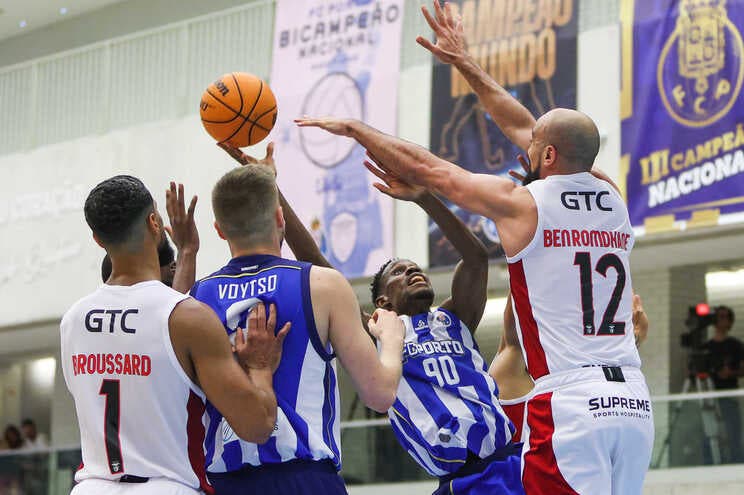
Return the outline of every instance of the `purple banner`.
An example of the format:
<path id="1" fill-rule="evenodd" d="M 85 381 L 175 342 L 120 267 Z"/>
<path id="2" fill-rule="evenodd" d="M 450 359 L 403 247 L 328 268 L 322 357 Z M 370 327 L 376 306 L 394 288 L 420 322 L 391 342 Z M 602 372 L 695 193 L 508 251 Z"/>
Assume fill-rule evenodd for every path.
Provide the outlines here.
<path id="1" fill-rule="evenodd" d="M 621 99 L 622 129 L 622 154 L 627 173 L 626 190 L 632 225 L 641 225 L 650 217 L 673 215 L 675 220 L 688 220 L 696 210 L 713 210 L 725 214 L 744 211 L 744 99 L 741 94 L 744 77 L 744 47 L 740 30 L 744 25 L 744 0 L 623 0 L 623 90 Z"/>

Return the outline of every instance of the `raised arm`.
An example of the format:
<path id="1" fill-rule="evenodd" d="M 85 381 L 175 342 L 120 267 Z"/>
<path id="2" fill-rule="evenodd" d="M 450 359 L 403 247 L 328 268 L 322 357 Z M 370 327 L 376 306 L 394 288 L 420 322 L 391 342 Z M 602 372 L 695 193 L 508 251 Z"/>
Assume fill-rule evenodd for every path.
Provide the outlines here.
<path id="1" fill-rule="evenodd" d="M 499 128 L 511 142 L 526 151 L 530 143 L 532 129 L 535 124 L 535 119 L 530 111 L 501 86 L 475 62 L 468 52 L 461 18 L 453 13 L 450 4 L 446 3 L 444 9 L 437 0 L 433 0 L 434 15 L 431 14 L 425 6 L 421 7 L 423 15 L 436 36 L 436 42 L 433 43 L 425 37 L 419 36 L 417 42 L 437 57 L 441 62 L 452 65 L 461 73 L 478 97 L 481 103 Z"/>
<path id="2" fill-rule="evenodd" d="M 379 412 L 386 412 L 394 403 L 402 369 L 402 352 L 404 333 L 403 323 L 395 313 L 378 309 L 368 323 L 370 332 L 377 340 L 380 348 L 379 353 L 359 321 L 360 309 L 355 295 L 350 285 L 340 273 L 331 269 L 314 266 L 311 271 L 311 294 L 316 322 L 319 328 L 327 328 L 328 338 L 341 364 L 349 374 L 356 390 L 366 406 Z"/>
<path id="3" fill-rule="evenodd" d="M 498 353 L 492 362 L 488 372 L 494 379 L 499 387 L 500 399 L 509 400 L 521 397 L 529 393 L 534 385 L 532 380 L 527 371 L 516 329 L 516 324 L 512 309 L 511 294 L 508 294 L 504 315 L 504 328 Z"/>
<path id="4" fill-rule="evenodd" d="M 208 398 L 222 414 L 239 437 L 249 442 L 260 443 L 267 441 L 272 434 L 277 415 L 277 403 L 273 388 L 273 374 L 280 359 L 283 340 L 289 328 L 285 326 L 278 334 L 274 336 L 274 323 L 266 320 L 263 305 L 256 307 L 249 318 L 249 334 L 247 343 L 242 340 L 242 331 L 236 339 L 236 348 L 241 364 L 234 357 L 225 330 L 214 312 L 207 306 L 189 297 L 177 305 L 170 316 L 169 325 L 171 337 L 179 362 L 188 376 L 203 389 Z"/>
<path id="5" fill-rule="evenodd" d="M 285 237 L 290 248 L 297 259 L 319 266 L 332 268 L 331 264 L 326 259 L 312 236 L 307 230 L 281 191 L 279 189 L 279 198 L 285 220 Z M 274 143 L 270 142 L 266 149 L 266 156 L 260 160 L 244 153 L 239 149 L 220 142 L 219 146 L 241 165 L 252 164 L 260 164 L 269 167 L 277 176 L 277 171 L 273 155 L 274 151 Z"/>
<path id="6" fill-rule="evenodd" d="M 521 205 L 514 192 L 519 190 L 516 184 L 507 178 L 485 174 L 474 174 L 438 157 L 423 147 L 383 133 L 357 120 L 347 119 L 326 118 L 320 119 L 304 118 L 295 120 L 300 127 L 318 127 L 337 135 L 352 137 L 383 163 L 390 173 L 410 184 L 419 185 L 446 198 L 464 208 L 492 219 L 511 217 L 519 214 Z"/>
<path id="7" fill-rule="evenodd" d="M 456 266 L 452 283 L 451 296 L 442 303 L 442 307 L 456 314 L 472 332 L 476 330 L 483 313 L 487 297 L 488 261 L 488 253 L 484 245 L 467 227 L 442 201 L 422 187 L 412 186 L 388 172 L 383 162 L 373 157 L 377 166 L 368 161 L 364 165 L 383 182 L 372 184 L 380 191 L 396 199 L 415 202 L 433 219 L 461 256 L 461 260 Z"/>
<path id="8" fill-rule="evenodd" d="M 199 236 L 194 219 L 194 214 L 197 201 L 197 195 L 192 198 L 187 211 L 185 207 L 184 185 L 171 182 L 170 187 L 166 192 L 166 208 L 170 223 L 170 227 L 166 227 L 167 231 L 177 248 L 176 270 L 173 279 L 172 288 L 184 294 L 188 292 L 195 283 L 196 273 L 196 257 L 200 244 Z"/>

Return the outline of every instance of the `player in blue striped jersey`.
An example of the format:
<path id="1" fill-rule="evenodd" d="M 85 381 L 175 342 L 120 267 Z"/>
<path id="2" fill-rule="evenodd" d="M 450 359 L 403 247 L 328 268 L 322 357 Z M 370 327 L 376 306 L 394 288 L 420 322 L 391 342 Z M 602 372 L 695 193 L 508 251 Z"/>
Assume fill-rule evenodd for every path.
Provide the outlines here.
<path id="1" fill-rule="evenodd" d="M 195 284 L 190 293 L 213 308 L 231 337 L 244 326 L 248 314 L 259 301 L 275 304 L 277 329 L 291 321 L 292 327 L 285 340 L 281 362 L 273 378 L 278 405 L 277 420 L 272 437 L 262 445 L 245 442 L 237 438 L 216 408 L 208 404 L 205 447 L 208 478 L 218 494 L 345 494 L 346 490 L 338 471 L 341 467 L 339 401 L 335 357 L 339 359 L 351 377 L 364 404 L 382 412 L 392 405 L 400 376 L 403 328 L 396 314 L 385 310 L 377 312 L 368 323 L 369 329 L 383 344 L 378 354 L 359 320 L 359 306 L 351 285 L 335 270 L 279 257 L 285 222 L 279 205 L 274 168 L 264 165 L 248 165 L 226 173 L 214 187 L 212 200 L 218 232 L 228 243 L 233 258 L 226 266 Z M 263 162 L 271 162 L 272 145 Z"/>
<path id="2" fill-rule="evenodd" d="M 454 274 L 451 296 L 436 310 L 430 311 L 435 296 L 428 278 L 417 264 L 408 260 L 392 260 L 383 266 L 375 278 L 372 289 L 375 307 L 397 311 L 406 325 L 403 371 L 395 402 L 388 412 L 393 429 L 401 444 L 417 462 L 432 475 L 440 478 L 440 486 L 436 493 L 461 494 L 523 494 L 520 477 L 520 445 L 511 443 L 513 427 L 498 404 L 498 388 L 491 377 L 472 335 L 481 319 L 487 297 L 488 256 L 482 244 L 442 202 L 423 189 L 410 186 L 367 162 L 367 167 L 385 183 L 374 184 L 377 189 L 397 199 L 415 201 L 432 217 L 462 256 Z M 284 199 L 279 195 L 286 219 L 286 238 L 296 257 L 329 267 L 312 238 Z M 233 157 L 242 163 L 252 159 L 237 150 L 228 150 Z"/>

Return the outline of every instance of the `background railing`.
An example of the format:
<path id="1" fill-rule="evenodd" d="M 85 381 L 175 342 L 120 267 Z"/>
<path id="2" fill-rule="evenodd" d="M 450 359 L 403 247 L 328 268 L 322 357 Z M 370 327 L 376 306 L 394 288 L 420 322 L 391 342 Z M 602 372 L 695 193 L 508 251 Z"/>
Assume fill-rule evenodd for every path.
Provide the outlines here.
<path id="1" fill-rule="evenodd" d="M 0 69 L 0 102 L 4 110 L 0 114 L 0 155 L 22 151 L 142 123 L 174 119 L 197 113 L 199 99 L 205 87 L 222 73 L 238 70 L 251 72 L 263 78 L 270 77 L 275 0 L 255 0 L 242 6 L 109 40 Z M 432 63 L 429 54 L 415 43 L 415 36 L 431 32 L 419 10 L 422 0 L 406 0 L 400 65 L 402 69 Z M 619 14 L 619 0 L 580 0 L 579 5 L 579 30 L 583 31 L 617 22 Z"/>
<path id="2" fill-rule="evenodd" d="M 744 390 L 665 395 L 652 398 L 656 431 L 655 447 L 651 468 L 658 469 L 701 466 L 744 462 L 733 457 L 736 447 L 727 431 L 725 421 L 721 414 L 721 405 L 729 409 L 734 403 L 738 408 L 744 394 Z M 399 445 L 386 418 L 342 422 L 343 474 L 348 484 L 395 483 L 428 480 L 428 476 Z M 75 471 L 81 460 L 80 446 L 62 446 L 34 451 L 0 451 L 0 492 L 4 495 L 60 495 L 69 493 Z M 739 432 L 744 428 L 739 415 Z"/>

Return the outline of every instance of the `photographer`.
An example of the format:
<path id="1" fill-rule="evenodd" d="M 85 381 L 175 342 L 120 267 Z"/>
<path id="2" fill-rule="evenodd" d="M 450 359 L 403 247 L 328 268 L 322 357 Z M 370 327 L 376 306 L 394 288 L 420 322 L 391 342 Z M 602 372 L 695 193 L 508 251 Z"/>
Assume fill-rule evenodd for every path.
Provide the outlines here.
<path id="1" fill-rule="evenodd" d="M 728 306 L 718 306 L 715 311 L 715 318 L 714 323 L 715 335 L 702 346 L 709 354 L 713 382 L 716 390 L 738 389 L 738 378 L 744 375 L 744 346 L 741 341 L 733 337 L 728 336 L 734 322 L 734 311 Z M 736 397 L 718 399 L 718 404 L 725 429 L 730 455 L 728 462 L 736 463 L 744 461 L 741 455 L 741 417 L 738 398 Z"/>

